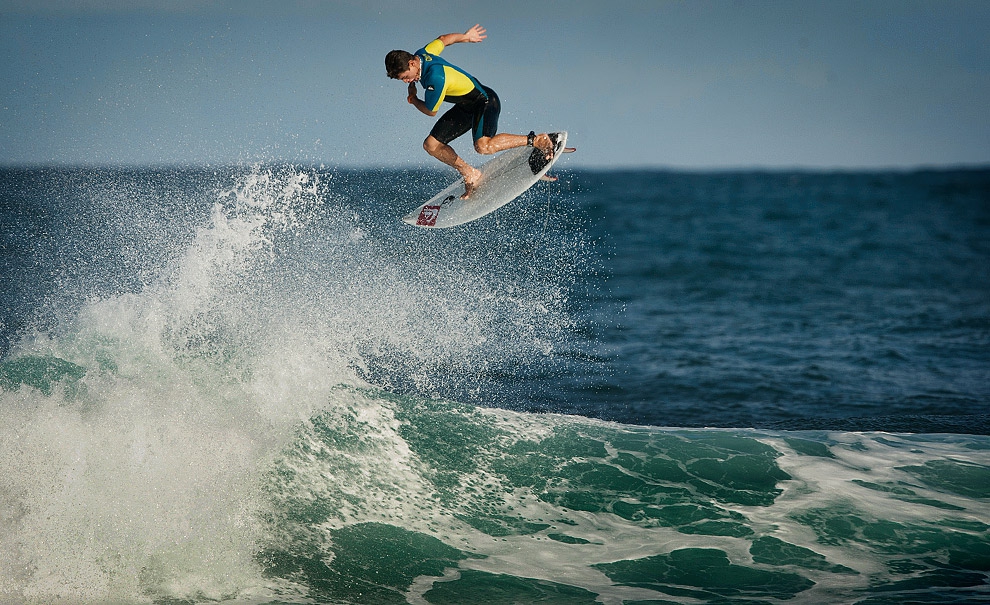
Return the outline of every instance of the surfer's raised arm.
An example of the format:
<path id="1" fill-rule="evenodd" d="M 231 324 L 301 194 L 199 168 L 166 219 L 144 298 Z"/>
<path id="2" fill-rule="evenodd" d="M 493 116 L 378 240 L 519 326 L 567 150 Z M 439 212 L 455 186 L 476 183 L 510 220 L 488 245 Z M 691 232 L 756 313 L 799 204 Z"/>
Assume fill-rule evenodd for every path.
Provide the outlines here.
<path id="1" fill-rule="evenodd" d="M 486 29 L 479 25 L 478 23 L 463 33 L 450 33 L 439 36 L 438 39 L 446 46 L 457 43 L 469 42 L 474 43 L 480 42 L 486 38 Z"/>

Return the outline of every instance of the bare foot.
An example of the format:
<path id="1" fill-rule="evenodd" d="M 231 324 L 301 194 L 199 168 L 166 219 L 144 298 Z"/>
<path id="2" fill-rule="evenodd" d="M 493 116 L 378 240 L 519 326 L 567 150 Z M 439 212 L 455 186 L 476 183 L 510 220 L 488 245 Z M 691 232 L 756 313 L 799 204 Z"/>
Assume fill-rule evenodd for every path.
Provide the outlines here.
<path id="1" fill-rule="evenodd" d="M 461 199 L 467 199 L 476 189 L 481 178 L 482 174 L 478 169 L 469 166 L 466 172 L 463 176 L 465 183 L 465 192 L 461 197 Z"/>

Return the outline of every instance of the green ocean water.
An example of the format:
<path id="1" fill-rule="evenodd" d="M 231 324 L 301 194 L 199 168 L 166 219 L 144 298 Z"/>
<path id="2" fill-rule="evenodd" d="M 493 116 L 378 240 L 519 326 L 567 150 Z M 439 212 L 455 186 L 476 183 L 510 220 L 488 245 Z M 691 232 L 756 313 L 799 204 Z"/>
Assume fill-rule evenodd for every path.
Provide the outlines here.
<path id="1" fill-rule="evenodd" d="M 574 417 L 524 415 L 436 401 L 392 397 L 376 391 L 340 391 L 346 407 L 315 417 L 273 468 L 268 486 L 277 512 L 271 522 L 288 533 L 258 554 L 267 574 L 300 583 L 314 599 L 337 603 L 665 603 L 979 602 L 987 597 L 986 574 L 990 567 L 990 465 L 990 439 L 966 436 L 658 429 L 605 423 Z"/>

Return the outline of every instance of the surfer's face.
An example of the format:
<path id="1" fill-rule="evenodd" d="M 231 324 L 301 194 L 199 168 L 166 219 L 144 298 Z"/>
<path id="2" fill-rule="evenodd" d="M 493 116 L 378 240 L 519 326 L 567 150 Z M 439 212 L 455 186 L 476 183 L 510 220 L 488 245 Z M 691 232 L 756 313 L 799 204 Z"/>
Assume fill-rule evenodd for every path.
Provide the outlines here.
<path id="1" fill-rule="evenodd" d="M 418 81 L 421 75 L 421 67 L 419 58 L 417 57 L 409 61 L 409 67 L 404 71 L 398 74 L 397 78 L 406 83 L 410 83 Z"/>

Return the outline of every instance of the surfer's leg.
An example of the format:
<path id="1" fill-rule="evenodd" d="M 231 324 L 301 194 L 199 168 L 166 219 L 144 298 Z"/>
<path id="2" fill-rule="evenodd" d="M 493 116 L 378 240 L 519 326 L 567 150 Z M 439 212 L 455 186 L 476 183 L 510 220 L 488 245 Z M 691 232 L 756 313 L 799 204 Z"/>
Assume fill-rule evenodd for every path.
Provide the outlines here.
<path id="1" fill-rule="evenodd" d="M 520 135 L 501 133 L 491 137 L 482 137 L 474 141 L 475 150 L 479 153 L 487 155 L 497 153 L 509 149 L 530 145 L 528 135 Z M 546 132 L 535 136 L 532 145 L 540 149 L 546 153 L 548 158 L 552 157 L 554 144 Z"/>
<path id="2" fill-rule="evenodd" d="M 548 159 L 552 158 L 554 144 L 547 134 L 538 135 L 533 141 L 526 135 L 517 135 L 497 132 L 501 107 L 500 100 L 496 92 L 490 88 L 484 87 L 487 97 L 484 101 L 476 104 L 472 107 L 473 113 L 472 134 L 474 141 L 474 148 L 479 154 L 490 155 L 509 149 L 530 145 L 534 146 L 544 151 Z"/>
<path id="3" fill-rule="evenodd" d="M 474 148 L 479 154 L 490 155 L 509 149 L 527 145 L 527 139 L 525 135 L 518 135 L 505 133 L 501 133 L 491 137 L 482 137 L 474 141 Z"/>
<path id="4" fill-rule="evenodd" d="M 465 180 L 465 198 L 476 188 L 481 176 L 481 172 L 468 164 L 450 147 L 449 143 L 471 130 L 473 118 L 472 113 L 459 105 L 455 105 L 451 109 L 444 113 L 437 121 L 424 143 L 424 148 L 429 154 L 457 170 Z"/>
<path id="5" fill-rule="evenodd" d="M 462 176 L 465 182 L 465 197 L 469 196 L 471 192 L 475 189 L 481 176 L 481 172 L 463 160 L 451 146 L 438 140 L 431 134 L 424 142 L 424 149 L 432 156 L 444 163 L 456 169 Z"/>

